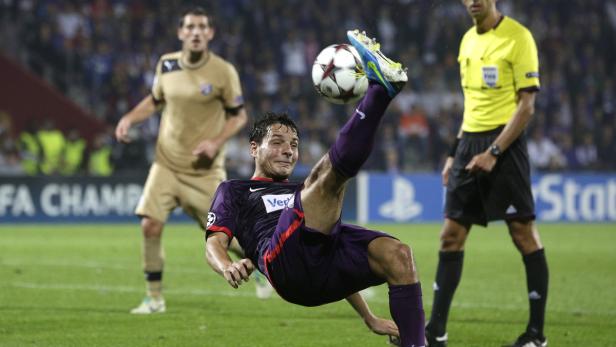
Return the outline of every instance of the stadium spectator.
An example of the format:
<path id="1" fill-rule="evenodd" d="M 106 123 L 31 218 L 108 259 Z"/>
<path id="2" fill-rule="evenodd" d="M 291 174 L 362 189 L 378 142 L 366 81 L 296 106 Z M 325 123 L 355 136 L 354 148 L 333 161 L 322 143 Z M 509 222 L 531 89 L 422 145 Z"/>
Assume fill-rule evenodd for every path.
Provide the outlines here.
<path id="1" fill-rule="evenodd" d="M 18 147 L 14 137 L 12 123 L 9 113 L 4 111 L 0 111 L 0 175 L 19 175 L 24 173 L 20 160 Z"/>
<path id="2" fill-rule="evenodd" d="M 531 168 L 542 171 L 552 171 L 560 169 L 564 167 L 566 163 L 559 147 L 551 140 L 549 136 L 544 135 L 544 131 L 542 127 L 537 126 L 532 132 L 532 135 L 528 142 L 528 154 L 531 166 Z"/>
<path id="3" fill-rule="evenodd" d="M 426 162 L 425 158 L 427 155 L 429 141 L 430 129 L 428 120 L 424 111 L 420 106 L 414 104 L 409 111 L 400 115 L 400 122 L 398 130 L 400 138 L 402 142 L 401 146 L 403 149 L 403 161 L 407 167 L 416 167 Z"/>
<path id="4" fill-rule="evenodd" d="M 318 306 L 346 298 L 374 333 L 400 336 L 400 345 L 404 347 L 425 347 L 423 312 L 421 290 L 410 248 L 387 234 L 341 223 L 340 218 L 346 182 L 356 175 L 367 159 L 374 145 L 378 127 L 388 105 L 408 79 L 400 64 L 393 64 L 385 60 L 369 38 L 356 31 L 349 33 L 349 39 L 361 54 L 364 67 L 373 66 L 367 73 L 371 82 L 366 95 L 340 132 L 338 137 L 327 154 L 322 157 L 303 182 L 292 183 L 288 180 L 298 160 L 299 142 L 298 128 L 286 114 L 270 113 L 256 121 L 250 133 L 250 152 L 256 165 L 252 180 L 234 180 L 222 182 L 217 191 L 208 218 L 206 251 L 208 262 L 235 289 L 248 278 L 255 267 L 266 276 L 282 297 L 289 302 L 305 306 Z M 391 316 L 396 323 L 375 317 L 358 291 L 385 282 L 389 283 L 389 299 Z M 237 239 L 246 252 L 246 258 L 234 261 L 226 254 L 231 239 Z M 270 206 L 265 199 L 282 201 Z"/>
<path id="5" fill-rule="evenodd" d="M 63 175 L 73 175 L 78 173 L 82 173 L 84 160 L 83 161 L 86 148 L 86 141 L 80 137 L 79 131 L 76 129 L 71 129 L 68 133 L 62 153 L 62 166 L 60 172 Z"/>
<path id="6" fill-rule="evenodd" d="M 31 121 L 29 121 L 19 136 L 18 145 L 19 154 L 23 171 L 28 175 L 33 176 L 39 174 L 40 170 L 40 160 L 42 153 L 41 145 L 37 136 L 36 137 L 37 129 L 35 123 Z"/>
<path id="7" fill-rule="evenodd" d="M 111 156 L 112 154 L 111 137 L 105 133 L 97 135 L 89 152 L 88 165 L 88 173 L 92 176 L 99 176 L 103 177 L 110 176 L 113 172 L 113 168 Z"/>
<path id="8" fill-rule="evenodd" d="M 581 143 L 575 147 L 575 153 L 577 161 L 583 169 L 589 169 L 593 170 L 598 168 L 598 152 L 597 147 L 594 142 L 593 134 L 589 132 L 584 132 L 581 137 Z"/>
<path id="9" fill-rule="evenodd" d="M 220 39 L 212 43 L 212 51 L 221 53 L 238 68 L 244 88 L 247 106 L 259 111 L 272 110 L 286 111 L 285 106 L 303 99 L 314 105 L 322 101 L 313 91 L 309 82 L 312 59 L 323 47 L 340 41 L 335 29 L 347 22 L 363 23 L 366 29 L 381 32 L 388 38 L 383 50 L 398 55 L 409 67 L 409 87 L 402 93 L 411 95 L 415 103 L 424 109 L 431 124 L 439 117 L 443 100 L 460 99 L 457 84 L 458 72 L 455 57 L 449 48 L 456 45 L 467 24 L 466 14 L 453 3 L 413 1 L 362 2 L 362 11 L 347 11 L 352 1 L 321 2 L 315 7 L 312 1 L 290 3 L 269 0 L 210 2 L 222 15 L 219 33 Z M 176 2 L 155 2 L 145 7 L 141 1 L 130 5 L 123 1 L 84 3 L 60 1 L 21 2 L 0 9 L 2 16 L 0 38 L 5 44 L 0 48 L 18 59 L 23 56 L 30 67 L 85 108 L 92 110 L 98 117 L 114 124 L 127 107 L 137 103 L 152 81 L 155 61 L 176 40 L 175 33 L 168 30 L 169 14 L 190 1 L 180 0 Z M 529 0 L 498 0 L 503 13 L 519 19 L 535 33 L 542 61 L 542 82 L 545 87 L 537 101 L 537 114 L 545 114 L 545 135 L 555 138 L 555 132 L 572 134 L 577 128 L 599 134 L 603 125 L 615 123 L 616 77 L 616 30 L 613 23 L 614 3 L 607 1 L 571 0 L 555 5 Z M 290 84 L 282 48 L 290 31 L 297 31 L 298 27 L 311 29 L 297 36 L 298 47 L 303 45 L 302 61 L 306 68 Z M 446 151 L 443 147 L 430 147 L 430 155 L 422 157 L 420 166 L 406 166 L 402 171 L 437 170 Z M 279 90 L 288 94 L 289 101 L 268 107 L 262 103 L 263 95 L 277 95 Z M 342 124 L 345 113 L 337 106 L 324 104 L 334 115 L 335 124 Z M 364 166 L 366 170 L 384 168 L 383 157 L 375 157 Z M 101 53 L 101 43 L 108 44 L 113 58 Z M 438 143 L 438 130 L 429 134 L 429 144 Z M 155 136 L 147 141 L 148 152 L 154 152 Z M 123 83 L 128 69 L 128 83 L 117 89 L 118 83 Z M 439 128 L 450 127 L 454 133 L 457 126 L 437 124 Z M 325 134 L 330 127 L 328 123 L 320 128 Z M 586 23 L 591 23 L 587 30 L 578 31 Z M 402 102 L 405 96 L 399 95 L 395 102 Z M 234 18 L 242 17 L 241 26 Z M 93 87 L 103 81 L 101 89 Z M 531 5 L 534 13 L 526 12 Z"/>
<path id="10" fill-rule="evenodd" d="M 563 164 L 563 168 L 567 170 L 578 170 L 580 167 L 579 163 L 575 154 L 575 149 L 573 143 L 573 137 L 567 133 L 564 133 L 557 137 L 557 145 L 562 155 Z M 531 160 L 532 162 L 532 157 L 530 149 L 530 141 L 529 143 L 529 156 L 531 156 Z"/>
<path id="11" fill-rule="evenodd" d="M 616 156 L 614 151 L 616 148 L 616 138 L 614 132 L 614 127 L 608 125 L 604 125 L 600 131 L 599 140 L 597 144 L 597 152 L 600 165 L 602 170 L 612 170 L 616 169 Z"/>
<path id="12" fill-rule="evenodd" d="M 65 142 L 64 134 L 60 130 L 55 128 L 53 120 L 51 118 L 47 118 L 42 127 L 36 134 L 39 143 L 41 147 L 41 157 L 40 169 L 43 174 L 48 175 L 52 175 L 59 174 L 61 167 L 62 152 L 64 148 Z"/>
<path id="13" fill-rule="evenodd" d="M 548 284 L 548 270 L 544 251 L 534 221 L 534 203 L 531 190 L 530 171 L 524 131 L 534 112 L 535 97 L 539 87 L 539 68 L 537 48 L 529 30 L 510 17 L 503 15 L 496 7 L 497 0 L 462 0 L 474 23 L 461 40 L 458 57 L 465 109 L 461 127 L 442 172 L 443 182 L 446 186 L 445 220 L 441 233 L 441 244 L 434 288 L 433 308 L 426 332 L 429 347 L 446 346 L 448 338 L 446 326 L 451 303 L 462 273 L 465 242 L 473 224 L 486 226 L 491 220 L 505 220 L 513 242 L 521 254 L 525 265 L 530 309 L 530 318 L 526 329 L 511 346 L 516 347 L 546 347 L 548 342 L 543 333 Z"/>
<path id="14" fill-rule="evenodd" d="M 129 131 L 132 126 L 151 117 L 159 106 L 163 108 L 163 115 L 160 127 L 155 160 L 151 167 L 142 197 L 136 209 L 136 214 L 140 216 L 143 235 L 143 262 L 146 279 L 146 295 L 141 304 L 130 312 L 136 314 L 165 313 L 166 307 L 162 292 L 162 280 L 164 256 L 161 240 L 164 225 L 171 211 L 179 206 L 204 228 L 209 206 L 216 187 L 227 177 L 224 166 L 225 154 L 225 143 L 244 126 L 247 120 L 239 77 L 233 66 L 208 49 L 208 45 L 214 36 L 213 17 L 202 8 L 191 8 L 181 15 L 177 32 L 178 38 L 182 43 L 182 50 L 163 55 L 157 65 L 155 82 L 149 95 L 119 121 L 115 133 L 119 141 L 130 142 Z"/>

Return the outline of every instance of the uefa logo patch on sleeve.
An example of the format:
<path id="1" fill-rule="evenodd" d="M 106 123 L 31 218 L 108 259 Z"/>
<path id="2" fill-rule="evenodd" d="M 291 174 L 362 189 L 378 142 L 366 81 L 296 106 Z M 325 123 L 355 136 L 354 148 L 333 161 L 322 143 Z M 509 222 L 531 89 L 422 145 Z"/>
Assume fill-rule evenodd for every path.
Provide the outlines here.
<path id="1" fill-rule="evenodd" d="M 208 228 L 214 224 L 216 220 L 216 216 L 215 213 L 211 212 L 209 212 L 207 218 L 207 224 L 206 228 Z"/>
<path id="2" fill-rule="evenodd" d="M 525 76 L 530 79 L 531 78 L 539 78 L 539 72 L 527 72 Z"/>
<path id="3" fill-rule="evenodd" d="M 482 73 L 484 82 L 488 87 L 493 88 L 497 86 L 499 72 L 498 74 L 498 67 L 496 66 L 483 66 L 482 69 Z"/>

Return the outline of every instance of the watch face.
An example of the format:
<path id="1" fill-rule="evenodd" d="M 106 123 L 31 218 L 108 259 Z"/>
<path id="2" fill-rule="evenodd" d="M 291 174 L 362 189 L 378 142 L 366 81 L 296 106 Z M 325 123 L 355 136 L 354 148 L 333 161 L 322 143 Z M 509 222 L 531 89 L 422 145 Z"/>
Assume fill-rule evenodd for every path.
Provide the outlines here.
<path id="1" fill-rule="evenodd" d="M 490 153 L 493 155 L 498 157 L 501 153 L 500 148 L 498 146 L 494 145 L 493 144 L 490 148 Z"/>

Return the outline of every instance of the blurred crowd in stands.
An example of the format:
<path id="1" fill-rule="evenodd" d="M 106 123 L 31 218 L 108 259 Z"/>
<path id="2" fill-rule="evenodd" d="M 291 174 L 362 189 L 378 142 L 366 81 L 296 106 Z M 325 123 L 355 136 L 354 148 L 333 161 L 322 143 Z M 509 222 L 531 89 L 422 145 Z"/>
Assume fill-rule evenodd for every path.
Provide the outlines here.
<path id="1" fill-rule="evenodd" d="M 213 51 L 235 64 L 241 75 L 248 113 L 253 117 L 265 111 L 286 111 L 298 121 L 302 130 L 299 173 L 305 172 L 328 148 L 353 106 L 335 106 L 321 99 L 314 91 L 310 76 L 312 62 L 321 49 L 332 43 L 345 42 L 346 29 L 362 28 L 380 39 L 383 51 L 401 60 L 409 69 L 410 82 L 389 110 L 379 138 L 380 142 L 365 169 L 392 172 L 439 172 L 449 147 L 460 125 L 463 106 L 457 61 L 459 40 L 472 23 L 460 1 L 432 0 L 252 0 L 199 1 L 123 0 L 68 1 L 2 0 L 0 4 L 0 51 L 18 60 L 36 74 L 44 78 L 71 99 L 112 126 L 150 90 L 156 63 L 161 54 L 180 49 L 176 34 L 178 14 L 188 5 L 203 5 L 215 14 L 216 36 L 210 46 Z M 539 47 L 542 89 L 537 99 L 536 113 L 527 132 L 530 159 L 535 171 L 616 170 L 616 0 L 502 0 L 497 4 L 501 10 L 530 28 Z M 79 172 L 101 175 L 134 170 L 145 171 L 153 157 L 159 117 L 153 117 L 137 129 L 136 141 L 129 146 L 115 143 L 110 133 L 102 135 L 90 144 L 81 143 L 77 131 L 59 132 L 50 122 L 14 135 L 10 130 L 10 115 L 0 116 L 0 166 L 3 171 L 31 173 L 30 162 L 36 161 L 37 172 L 67 174 Z M 252 161 L 248 154 L 247 130 L 228 144 L 228 167 L 232 176 L 246 177 L 252 173 Z"/>

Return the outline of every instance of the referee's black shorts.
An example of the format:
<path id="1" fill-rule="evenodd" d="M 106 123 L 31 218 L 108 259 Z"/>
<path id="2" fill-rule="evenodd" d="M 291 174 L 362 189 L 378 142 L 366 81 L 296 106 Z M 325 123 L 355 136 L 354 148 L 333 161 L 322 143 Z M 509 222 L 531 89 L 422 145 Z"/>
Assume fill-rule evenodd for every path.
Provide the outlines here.
<path id="1" fill-rule="evenodd" d="M 489 221 L 496 220 L 531 220 L 535 219 L 534 201 L 532 195 L 530 177 L 530 170 L 525 133 L 521 135 L 499 157 L 493 170 L 489 173 L 471 173 L 464 169 L 474 156 L 487 150 L 502 130 L 502 126 L 493 130 L 474 133 L 464 132 L 457 149 L 447 185 L 445 212 L 446 217 L 457 221 L 463 224 L 476 224 L 486 226 Z"/>

